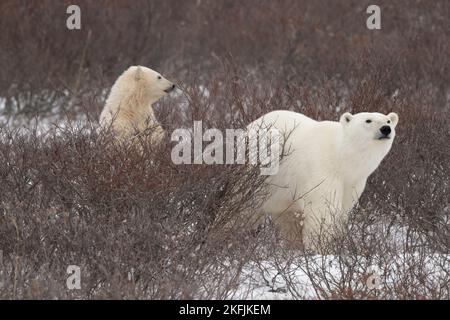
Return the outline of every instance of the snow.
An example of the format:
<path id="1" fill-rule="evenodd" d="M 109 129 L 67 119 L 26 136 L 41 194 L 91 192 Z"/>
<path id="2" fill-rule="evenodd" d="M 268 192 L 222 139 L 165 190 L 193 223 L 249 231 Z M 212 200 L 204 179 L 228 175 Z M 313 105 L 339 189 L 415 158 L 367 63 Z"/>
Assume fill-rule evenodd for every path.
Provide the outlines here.
<path id="1" fill-rule="evenodd" d="M 332 255 L 325 256 L 319 255 L 310 256 L 298 255 L 292 263 L 281 264 L 276 261 L 264 261 L 260 263 L 251 263 L 244 268 L 238 288 L 229 299 L 269 299 L 273 300 L 302 299 L 318 299 L 323 297 L 319 292 L 324 289 L 330 294 L 333 290 L 338 291 L 343 282 L 354 290 L 368 291 L 372 290 L 374 295 L 379 294 L 383 297 L 390 297 L 389 288 L 391 288 L 416 266 L 425 266 L 423 271 L 426 275 L 427 288 L 423 287 L 425 291 L 444 289 L 448 290 L 448 275 L 450 264 L 450 255 L 440 254 L 432 254 L 423 258 L 417 252 L 397 254 L 393 256 L 395 260 L 386 265 L 386 257 L 373 257 L 369 259 L 362 257 L 356 257 L 358 261 L 358 268 L 354 265 L 345 263 L 345 258 Z M 370 287 L 369 279 L 374 276 L 379 280 L 379 287 Z M 421 286 L 421 282 L 417 281 L 417 286 Z"/>

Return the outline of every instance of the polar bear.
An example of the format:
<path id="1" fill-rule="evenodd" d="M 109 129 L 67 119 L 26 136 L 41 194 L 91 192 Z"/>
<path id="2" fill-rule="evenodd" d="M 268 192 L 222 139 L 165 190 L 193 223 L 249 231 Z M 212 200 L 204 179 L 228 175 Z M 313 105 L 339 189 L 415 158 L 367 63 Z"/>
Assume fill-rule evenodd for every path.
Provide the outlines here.
<path id="1" fill-rule="evenodd" d="M 283 153 L 287 155 L 282 159 L 278 172 L 274 175 L 267 178 L 268 188 L 268 197 L 262 204 L 261 213 L 270 214 L 286 239 L 296 247 L 302 241 L 305 248 L 322 251 L 316 247 L 318 234 L 325 234 L 347 218 L 351 209 L 356 203 L 364 190 L 367 179 L 378 166 L 391 148 L 395 135 L 395 129 L 398 122 L 398 116 L 395 112 L 387 115 L 366 112 L 354 114 L 344 113 L 338 122 L 330 121 L 316 121 L 299 113 L 288 111 L 273 111 L 256 120 L 248 126 L 248 129 L 259 130 L 276 129 L 285 137 Z"/>
<path id="2" fill-rule="evenodd" d="M 149 130 L 150 139 L 153 142 L 159 143 L 164 136 L 164 131 L 154 114 L 152 104 L 168 93 L 175 89 L 175 85 L 170 81 L 166 79 L 159 73 L 149 68 L 141 66 L 131 66 L 121 74 L 114 84 L 112 88 L 100 117 L 100 126 L 105 129 L 111 128 L 119 137 L 124 138 L 132 137 L 143 133 Z"/>

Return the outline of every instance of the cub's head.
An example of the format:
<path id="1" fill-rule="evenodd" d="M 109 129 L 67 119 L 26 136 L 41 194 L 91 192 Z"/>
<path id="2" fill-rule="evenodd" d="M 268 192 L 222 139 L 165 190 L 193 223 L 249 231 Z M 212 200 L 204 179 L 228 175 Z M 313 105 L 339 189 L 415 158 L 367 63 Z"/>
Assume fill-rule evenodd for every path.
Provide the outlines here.
<path id="1" fill-rule="evenodd" d="M 353 141 L 360 143 L 362 147 L 375 144 L 376 145 L 385 145 L 390 147 L 395 136 L 395 128 L 398 122 L 398 115 L 395 113 L 390 113 L 386 115 L 379 113 L 372 113 L 364 112 L 352 115 L 351 113 L 345 113 L 341 116 L 340 121 L 344 129 L 345 135 Z"/>
<path id="2" fill-rule="evenodd" d="M 141 66 L 131 66 L 125 71 L 119 79 L 127 83 L 123 85 L 129 90 L 133 90 L 137 91 L 140 95 L 148 99 L 152 103 L 163 97 L 165 95 L 175 89 L 175 84 L 163 77 L 160 73 L 153 70 L 149 68 Z"/>

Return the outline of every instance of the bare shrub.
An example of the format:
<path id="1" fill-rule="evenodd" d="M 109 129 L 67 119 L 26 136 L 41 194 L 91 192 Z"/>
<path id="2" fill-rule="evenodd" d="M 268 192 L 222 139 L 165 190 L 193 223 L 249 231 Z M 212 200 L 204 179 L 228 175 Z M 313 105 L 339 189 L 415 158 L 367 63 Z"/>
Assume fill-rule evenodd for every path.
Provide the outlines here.
<path id="1" fill-rule="evenodd" d="M 378 1 L 384 13 L 380 33 L 365 29 L 367 1 L 269 1 L 265 2 L 214 0 L 115 1 L 78 1 L 82 11 L 82 30 L 69 32 L 65 27 L 67 1 L 5 1 L 0 2 L 0 207 L 0 298 L 15 298 L 239 298 L 254 297 L 255 286 L 261 286 L 273 294 L 288 298 L 357 299 L 448 299 L 450 228 L 450 149 L 449 144 L 450 76 L 450 3 L 446 1 Z M 369 180 L 364 193 L 344 229 L 324 245 L 327 256 L 287 249 L 272 221 L 251 229 L 246 219 L 232 219 L 254 211 L 265 196 L 263 178 L 257 169 L 246 165 L 174 165 L 170 158 L 173 143 L 168 139 L 176 128 L 191 128 L 195 120 L 202 120 L 205 128 L 242 128 L 263 114 L 276 109 L 290 109 L 319 120 L 337 120 L 344 111 L 398 112 L 400 120 L 392 150 Z M 156 117 L 168 133 L 167 141 L 157 148 L 142 141 L 138 147 L 114 141 L 108 133 L 98 131 L 96 122 L 111 84 L 124 69 L 137 63 L 155 68 L 176 81 L 181 91 L 155 104 Z M 66 290 L 67 269 L 72 264 L 82 267 L 82 290 Z M 366 283 L 377 265 L 381 289 L 370 289 Z M 238 222 L 232 230 L 222 228 L 231 221 Z"/>

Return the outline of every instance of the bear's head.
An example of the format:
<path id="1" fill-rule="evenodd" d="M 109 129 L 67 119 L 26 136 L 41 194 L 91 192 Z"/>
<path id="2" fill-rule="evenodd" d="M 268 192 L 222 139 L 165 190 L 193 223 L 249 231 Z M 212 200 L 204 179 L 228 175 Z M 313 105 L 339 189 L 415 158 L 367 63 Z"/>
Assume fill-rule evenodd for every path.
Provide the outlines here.
<path id="1" fill-rule="evenodd" d="M 154 103 L 168 93 L 175 89 L 175 85 L 170 81 L 165 78 L 158 72 L 143 66 L 131 66 L 126 70 L 118 80 L 126 84 L 119 86 L 122 88 L 126 88 L 129 92 L 133 92 L 140 95 L 142 99 L 150 103 Z"/>
<path id="2" fill-rule="evenodd" d="M 373 145 L 385 146 L 390 148 L 395 137 L 395 129 L 399 119 L 397 113 L 390 113 L 386 115 L 379 113 L 373 113 L 363 112 L 352 115 L 351 113 L 344 113 L 340 118 L 340 122 L 343 127 L 345 136 L 349 138 L 353 143 L 357 143 L 364 148 Z"/>

